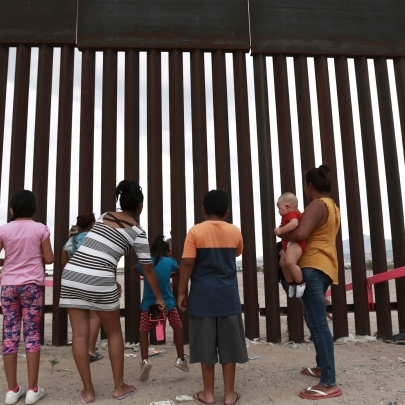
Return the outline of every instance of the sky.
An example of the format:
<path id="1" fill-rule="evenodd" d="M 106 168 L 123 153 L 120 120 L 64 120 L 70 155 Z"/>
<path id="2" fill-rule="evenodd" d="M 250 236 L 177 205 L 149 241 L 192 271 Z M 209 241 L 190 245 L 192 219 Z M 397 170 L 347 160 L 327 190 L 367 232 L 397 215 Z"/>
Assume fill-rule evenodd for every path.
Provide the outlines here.
<path id="1" fill-rule="evenodd" d="M 164 216 L 164 234 L 168 237 L 175 224 L 171 224 L 170 191 L 170 159 L 168 53 L 162 52 L 162 87 L 163 193 L 165 197 Z M 248 86 L 250 130 L 257 256 L 262 256 L 261 216 L 254 88 L 253 57 L 246 54 Z M 70 223 L 75 224 L 78 213 L 78 186 L 80 127 L 81 53 L 76 49 L 75 55 L 72 141 Z M 6 102 L 0 207 L 0 224 L 5 223 L 7 210 L 12 116 L 16 49 L 10 47 Z M 47 222 L 53 234 L 54 217 L 56 160 L 60 55 L 60 49 L 55 47 L 54 56 L 51 115 L 48 198 L 48 215 Z M 185 122 L 187 227 L 194 225 L 191 102 L 190 91 L 190 53 L 183 53 Z M 231 175 L 234 225 L 240 226 L 237 150 L 232 61 L 232 54 L 226 54 L 230 151 L 231 155 Z M 94 183 L 94 210 L 96 218 L 100 213 L 101 155 L 102 66 L 102 52 L 96 52 Z M 332 102 L 333 121 L 337 162 L 343 239 L 348 239 L 348 231 L 344 176 L 334 65 L 333 59 L 329 57 L 328 62 Z M 369 69 L 383 212 L 385 239 L 391 239 L 383 152 L 373 60 L 369 60 Z M 361 132 L 358 111 L 356 83 L 353 59 L 348 59 L 361 200 L 364 235 L 369 233 L 364 168 L 362 157 Z M 25 181 L 25 189 L 32 189 L 32 176 L 38 56 L 38 48 L 32 48 L 27 133 L 27 147 Z M 147 132 L 146 87 L 146 52 L 140 52 L 140 182 L 147 200 L 147 169 L 146 136 Z M 300 203 L 299 208 L 303 210 L 299 139 L 293 59 L 287 57 L 291 119 L 293 139 L 296 192 Z M 211 61 L 211 53 L 205 53 L 206 100 L 209 182 L 209 189 L 216 189 Z M 280 195 L 280 181 L 276 110 L 274 95 L 274 84 L 272 58 L 267 56 L 267 67 L 270 115 L 272 157 L 274 181 L 274 200 Z M 124 146 L 124 70 L 125 54 L 119 51 L 118 56 L 117 148 L 117 183 L 123 179 L 124 169 L 121 157 Z M 313 58 L 308 58 L 308 64 L 316 166 L 322 164 L 314 66 Z M 396 136 L 398 161 L 400 173 L 405 173 L 404 157 L 392 59 L 388 61 L 388 66 Z M 147 203 L 141 217 L 141 225 L 147 230 Z M 405 178 L 401 175 L 401 188 L 405 191 Z M 404 191 L 402 197 L 405 206 Z"/>

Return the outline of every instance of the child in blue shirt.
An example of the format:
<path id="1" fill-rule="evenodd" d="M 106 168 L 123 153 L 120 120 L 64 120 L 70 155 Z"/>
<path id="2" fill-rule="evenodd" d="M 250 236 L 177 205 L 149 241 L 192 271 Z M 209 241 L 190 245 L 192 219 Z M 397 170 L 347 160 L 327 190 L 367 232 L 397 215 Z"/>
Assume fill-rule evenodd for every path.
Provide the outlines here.
<path id="1" fill-rule="evenodd" d="M 183 326 L 176 307 L 176 302 L 171 289 L 170 281 L 171 277 L 178 274 L 179 267 L 176 260 L 170 257 L 170 248 L 167 242 L 165 242 L 163 236 L 157 236 L 151 247 L 151 254 L 162 297 L 167 306 L 168 310 L 167 317 L 170 325 L 173 329 L 174 341 L 177 352 L 177 359 L 173 365 L 183 371 L 189 372 L 188 363 L 184 356 Z M 148 349 L 149 343 L 148 338 L 149 332 L 152 327 L 152 321 L 150 320 L 149 307 L 156 303 L 156 299 L 146 279 L 144 279 L 144 283 L 143 298 L 141 304 L 140 338 L 140 346 L 142 361 L 141 366 L 140 381 L 144 381 L 148 380 L 152 365 L 148 359 Z M 142 268 L 138 261 L 137 266 L 139 273 L 143 275 Z"/>

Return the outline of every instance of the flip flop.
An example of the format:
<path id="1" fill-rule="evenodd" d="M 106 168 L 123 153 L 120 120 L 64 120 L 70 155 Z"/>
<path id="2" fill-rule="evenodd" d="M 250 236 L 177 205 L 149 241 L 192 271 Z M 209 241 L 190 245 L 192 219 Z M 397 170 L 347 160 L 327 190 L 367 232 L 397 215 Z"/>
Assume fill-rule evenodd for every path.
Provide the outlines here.
<path id="1" fill-rule="evenodd" d="M 309 395 L 304 392 L 304 390 L 302 390 L 299 394 L 300 397 L 305 399 L 314 400 L 331 398 L 339 396 L 343 394 L 341 390 L 339 388 L 339 390 L 335 392 L 330 394 L 326 394 L 325 392 L 318 390 L 312 389 L 312 387 L 308 387 L 305 391 L 308 391 L 313 392 L 318 394 L 320 395 Z"/>
<path id="2" fill-rule="evenodd" d="M 130 385 L 129 387 L 133 388 L 132 389 L 132 390 L 125 394 L 119 397 L 114 397 L 115 400 L 122 400 L 126 398 L 131 395 L 135 394 L 137 391 L 137 390 L 134 386 Z"/>
<path id="3" fill-rule="evenodd" d="M 200 392 L 193 394 L 193 400 L 199 404 L 202 405 L 216 405 L 216 402 L 212 403 L 210 403 L 203 401 L 200 397 L 201 390 Z"/>
<path id="4" fill-rule="evenodd" d="M 237 397 L 234 403 L 232 404 L 228 404 L 231 405 L 238 405 L 241 399 L 241 395 L 235 391 L 235 393 L 237 396 Z"/>
<path id="5" fill-rule="evenodd" d="M 94 398 L 92 401 L 87 401 L 85 400 L 83 395 L 84 391 L 83 390 L 80 394 L 80 398 L 82 403 L 85 404 L 89 404 L 93 402 L 94 402 Z"/>
<path id="6" fill-rule="evenodd" d="M 99 353 L 95 353 L 97 354 L 95 356 L 89 355 L 90 362 L 92 362 L 100 360 L 104 358 L 104 356 Z"/>
<path id="7" fill-rule="evenodd" d="M 318 378 L 319 380 L 320 376 L 316 375 L 312 370 L 311 368 L 304 368 L 300 370 L 300 374 L 307 376 L 313 377 L 316 378 Z"/>

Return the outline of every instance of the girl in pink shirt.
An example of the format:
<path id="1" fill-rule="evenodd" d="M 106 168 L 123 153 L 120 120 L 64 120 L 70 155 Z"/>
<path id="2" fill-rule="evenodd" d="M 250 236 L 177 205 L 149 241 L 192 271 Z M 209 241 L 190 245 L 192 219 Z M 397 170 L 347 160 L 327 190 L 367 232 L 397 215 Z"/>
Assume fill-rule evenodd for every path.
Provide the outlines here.
<path id="1" fill-rule="evenodd" d="M 14 194 L 10 201 L 10 213 L 13 219 L 8 223 L 0 227 L 0 251 L 5 248 L 5 258 L 0 260 L 0 265 L 3 265 L 1 284 L 1 301 L 3 316 L 4 337 L 2 351 L 5 371 L 8 387 L 5 400 L 5 404 L 14 404 L 26 393 L 25 404 L 36 404 L 44 395 L 44 389 L 37 386 L 40 357 L 40 324 L 42 316 L 44 297 L 44 264 L 51 264 L 55 261 L 50 243 L 50 231 L 47 226 L 29 219 L 35 214 L 37 207 L 35 195 L 31 191 L 22 190 Z M 28 391 L 22 386 L 17 383 L 17 355 L 20 338 L 21 320 L 23 320 L 24 339 L 26 352 L 28 375 Z"/>

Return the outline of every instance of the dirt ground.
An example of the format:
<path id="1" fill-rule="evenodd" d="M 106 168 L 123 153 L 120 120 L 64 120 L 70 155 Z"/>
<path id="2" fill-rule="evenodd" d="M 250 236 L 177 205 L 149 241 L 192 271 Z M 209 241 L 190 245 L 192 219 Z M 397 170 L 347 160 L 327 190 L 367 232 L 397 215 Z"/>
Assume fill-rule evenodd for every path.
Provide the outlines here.
<path id="1" fill-rule="evenodd" d="M 370 405 L 377 404 L 384 405 L 405 404 L 405 346 L 388 344 L 381 341 L 373 341 L 363 337 L 359 337 L 349 342 L 335 342 L 335 351 L 337 380 L 343 392 L 343 396 L 324 400 L 325 403 L 342 404 Z M 254 359 L 245 364 L 237 365 L 236 389 L 242 396 L 241 404 L 245 405 L 309 403 L 298 395 L 300 390 L 316 384 L 318 380 L 299 374 L 301 368 L 314 366 L 315 349 L 312 343 L 297 344 L 288 344 L 288 336 L 286 332 L 286 317 L 281 318 L 282 331 L 282 343 L 274 345 L 262 342 L 248 342 L 248 356 Z M 167 350 L 164 356 L 150 358 L 153 366 L 149 380 L 143 383 L 139 382 L 140 354 L 132 349 L 125 349 L 125 382 L 136 385 L 138 392 L 126 399 L 121 403 L 147 405 L 152 402 L 171 399 L 176 405 L 182 403 L 176 400 L 177 395 L 190 395 L 202 389 L 200 365 L 190 365 L 190 373 L 183 372 L 173 367 L 176 353 L 172 340 L 171 331 L 168 327 L 167 344 L 155 348 Z M 46 316 L 46 335 L 41 357 L 40 378 L 40 385 L 46 388 L 46 397 L 39 403 L 48 404 L 81 404 L 79 394 L 82 387 L 73 359 L 70 346 L 56 347 L 50 345 L 51 315 Z M 102 341 L 99 350 L 106 358 L 91 364 L 93 379 L 96 390 L 96 404 L 111 404 L 115 402 L 112 397 L 113 385 L 108 353 Z M 25 386 L 27 382 L 24 348 L 22 344 L 18 359 L 18 381 Z M 223 404 L 223 385 L 220 365 L 216 369 L 215 391 L 217 404 Z M 4 395 L 7 386 L 2 369 L 0 372 L 0 395 Z M 397 312 L 392 312 L 394 333 L 398 333 Z M 260 318 L 261 338 L 265 340 L 265 318 Z M 349 314 L 349 331 L 354 334 L 354 316 Z M 259 301 L 264 300 L 262 293 L 262 280 L 259 274 Z M 372 332 L 376 331 L 375 315 L 371 314 Z M 285 305 L 282 292 L 280 294 L 280 304 Z M 51 366 L 50 360 L 57 360 L 58 364 Z M 0 368 L 3 369 L 1 357 Z M 22 399 L 18 403 L 24 403 Z"/>

